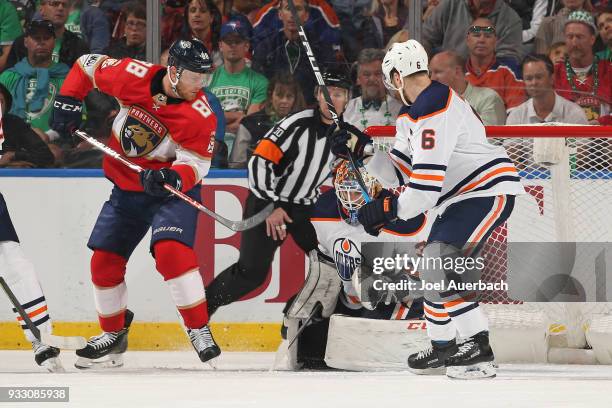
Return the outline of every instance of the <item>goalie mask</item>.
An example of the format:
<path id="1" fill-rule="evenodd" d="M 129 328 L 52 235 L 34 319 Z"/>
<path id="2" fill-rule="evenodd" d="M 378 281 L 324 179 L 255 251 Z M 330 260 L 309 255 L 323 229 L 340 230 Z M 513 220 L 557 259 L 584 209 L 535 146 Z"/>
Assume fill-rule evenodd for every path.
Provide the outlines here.
<path id="1" fill-rule="evenodd" d="M 367 202 L 357 180 L 355 170 L 349 161 L 343 160 L 336 168 L 333 182 L 338 203 L 341 212 L 349 216 L 344 220 L 351 225 L 358 225 L 358 220 L 357 218 L 359 209 Z M 367 192 L 370 197 L 375 197 L 381 189 L 381 184 L 362 167 L 359 170 L 368 191 Z"/>
<path id="2" fill-rule="evenodd" d="M 428 56 L 422 45 L 417 41 L 412 39 L 405 42 L 399 43 L 395 43 L 387 52 L 383 60 L 382 67 L 384 77 L 383 81 L 386 87 L 390 90 L 398 91 L 402 100 L 406 105 L 410 105 L 405 99 L 402 89 L 404 85 L 404 78 L 410 75 L 423 71 L 428 73 Z M 396 71 L 400 76 L 400 86 L 396 87 L 393 83 L 393 72 Z"/>

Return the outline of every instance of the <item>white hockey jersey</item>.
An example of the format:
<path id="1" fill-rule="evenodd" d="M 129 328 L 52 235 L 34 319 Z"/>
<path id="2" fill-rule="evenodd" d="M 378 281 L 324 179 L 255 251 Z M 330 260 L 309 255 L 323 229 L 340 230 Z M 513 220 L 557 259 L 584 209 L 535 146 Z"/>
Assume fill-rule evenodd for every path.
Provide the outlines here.
<path id="1" fill-rule="evenodd" d="M 361 263 L 361 242 L 367 242 L 419 242 L 427 239 L 428 231 L 428 225 L 426 216 L 421 214 L 414 218 L 405 221 L 401 220 L 382 229 L 378 237 L 374 237 L 366 232 L 361 224 L 351 225 L 343 220 L 348 217 L 339 208 L 334 189 L 332 189 L 319 196 L 311 217 L 311 221 L 316 231 L 320 251 L 334 260 L 337 270 L 342 281 L 346 298 L 341 298 L 349 308 L 356 308 L 360 307 L 359 297 L 352 284 L 351 278 L 356 269 Z"/>
<path id="2" fill-rule="evenodd" d="M 450 204 L 470 198 L 492 196 L 504 194 L 517 195 L 525 193 L 517 171 L 503 147 L 488 143 L 484 126 L 469 104 L 450 88 L 433 80 L 411 106 L 402 108 L 396 123 L 395 144 L 389 153 L 377 151 L 366 167 L 369 173 L 378 178 L 385 187 L 407 186 L 398 199 L 398 218 L 409 219 L 430 209 L 437 208 L 441 211 Z M 401 172 L 404 180 L 398 177 L 396 170 Z"/>

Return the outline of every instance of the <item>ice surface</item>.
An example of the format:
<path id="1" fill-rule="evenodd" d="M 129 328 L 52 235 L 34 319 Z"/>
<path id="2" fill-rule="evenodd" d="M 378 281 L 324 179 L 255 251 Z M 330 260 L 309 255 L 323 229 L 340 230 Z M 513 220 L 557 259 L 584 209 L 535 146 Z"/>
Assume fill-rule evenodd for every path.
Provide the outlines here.
<path id="1" fill-rule="evenodd" d="M 269 372 L 273 359 L 273 353 L 224 353 L 218 361 L 216 370 L 199 362 L 194 352 L 127 352 L 124 367 L 105 371 L 79 371 L 72 367 L 76 357 L 70 352 L 62 352 L 62 360 L 67 370 L 66 374 L 49 374 L 34 364 L 32 352 L 27 351 L 0 351 L 0 386 L 70 386 L 70 403 L 37 404 L 33 403 L 0 403 L 0 408 L 13 407 L 98 407 L 113 408 L 168 407 L 175 408 L 198 407 L 326 408 L 363 407 L 406 407 L 410 408 L 481 407 L 491 408 L 504 407 L 612 407 L 612 366 L 522 365 L 501 365 L 496 379 L 472 381 L 450 380 L 443 376 L 417 376 L 407 372 Z"/>

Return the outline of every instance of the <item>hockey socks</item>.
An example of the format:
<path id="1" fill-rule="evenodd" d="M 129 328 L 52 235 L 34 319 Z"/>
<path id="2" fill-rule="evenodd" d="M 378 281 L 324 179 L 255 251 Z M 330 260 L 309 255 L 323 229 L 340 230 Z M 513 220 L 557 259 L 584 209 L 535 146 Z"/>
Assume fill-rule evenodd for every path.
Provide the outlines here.
<path id="1" fill-rule="evenodd" d="M 43 293 L 32 263 L 26 258 L 19 243 L 11 241 L 2 241 L 0 244 L 0 272 L 10 288 L 34 324 L 42 332 L 51 333 L 51 320 L 47 310 L 46 300 Z M 31 342 L 37 339 L 27 327 L 20 316 L 17 314 L 17 310 L 13 308 L 13 310 L 17 315 L 17 320 L 22 328 L 27 339 Z"/>
<path id="2" fill-rule="evenodd" d="M 95 249 L 91 262 L 91 267 L 92 281 L 94 285 L 94 298 L 100 324 L 103 331 L 108 332 L 117 332 L 123 328 L 125 322 L 124 318 L 127 305 L 127 287 L 124 281 L 127 259 L 117 254 L 107 251 Z"/>
<path id="3" fill-rule="evenodd" d="M 190 329 L 199 329 L 206 325 L 209 319 L 207 308 L 204 284 L 198 266 L 196 257 L 193 250 L 180 242 L 168 240 L 164 240 L 156 242 L 154 248 L 157 269 L 164 278 L 170 290 L 171 295 L 177 308 L 183 319 L 186 327 Z"/>

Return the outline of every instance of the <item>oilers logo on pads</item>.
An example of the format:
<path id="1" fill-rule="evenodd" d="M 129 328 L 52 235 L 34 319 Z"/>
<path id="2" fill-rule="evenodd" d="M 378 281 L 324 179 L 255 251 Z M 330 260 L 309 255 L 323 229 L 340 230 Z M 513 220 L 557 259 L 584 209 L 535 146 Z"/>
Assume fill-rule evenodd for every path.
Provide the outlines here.
<path id="1" fill-rule="evenodd" d="M 150 154 L 163 140 L 168 133 L 167 128 L 152 115 L 142 108 L 138 106 L 131 106 L 125 122 L 121 130 L 121 145 L 125 154 L 129 157 L 140 157 Z"/>
<path id="2" fill-rule="evenodd" d="M 334 258 L 340 278 L 345 281 L 350 281 L 355 269 L 361 264 L 361 254 L 359 249 L 354 242 L 347 238 L 339 238 L 334 243 L 333 248 Z"/>

